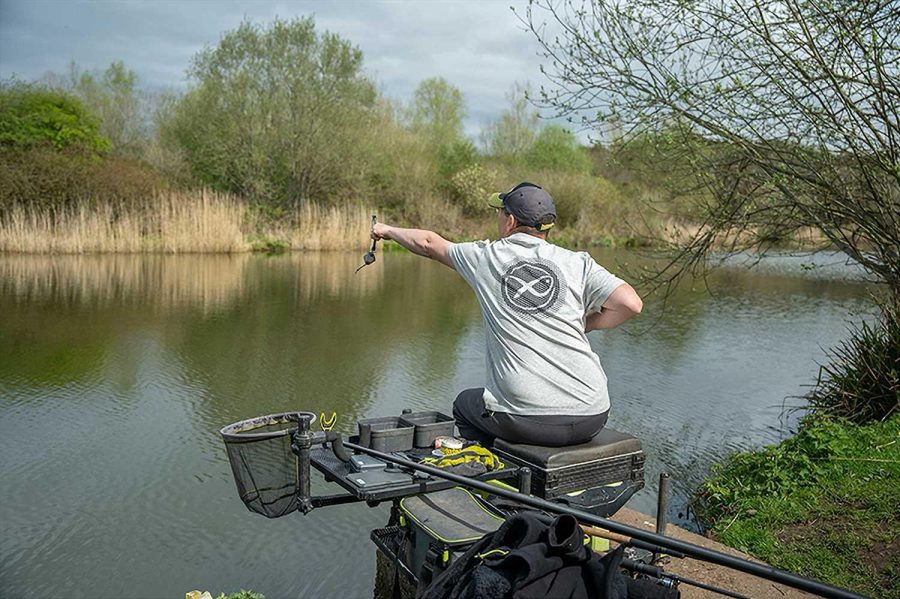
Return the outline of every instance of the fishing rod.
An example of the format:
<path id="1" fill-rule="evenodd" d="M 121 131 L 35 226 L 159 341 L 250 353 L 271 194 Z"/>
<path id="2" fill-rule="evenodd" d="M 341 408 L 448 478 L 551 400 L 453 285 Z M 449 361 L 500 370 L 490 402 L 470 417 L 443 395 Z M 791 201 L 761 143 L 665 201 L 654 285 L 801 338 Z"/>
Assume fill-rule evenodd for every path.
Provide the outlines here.
<path id="1" fill-rule="evenodd" d="M 532 508 L 556 514 L 569 514 L 582 522 L 672 551 L 681 553 L 688 557 L 726 567 L 798 589 L 817 594 L 822 597 L 840 599 L 865 599 L 862 595 L 783 570 L 668 537 L 653 533 L 554 502 L 448 472 L 403 458 L 344 441 L 339 433 L 329 431 L 324 434 L 324 441 L 330 442 L 335 455 L 343 461 L 349 460 L 348 449 L 360 452 L 386 462 L 421 472 L 471 488 L 511 500 Z M 301 481 L 305 470 L 307 485 L 305 494 L 308 502 L 309 458 L 308 447 L 323 440 L 323 433 L 311 433 L 302 423 L 295 434 L 298 452 Z"/>
<path id="2" fill-rule="evenodd" d="M 736 599 L 751 599 L 747 596 L 743 595 L 724 589 L 713 586 L 679 575 L 664 571 L 660 566 L 654 566 L 631 560 L 623 559 L 621 563 L 622 567 L 628 570 L 646 575 L 656 579 L 668 579 L 677 583 L 682 583 Z"/>

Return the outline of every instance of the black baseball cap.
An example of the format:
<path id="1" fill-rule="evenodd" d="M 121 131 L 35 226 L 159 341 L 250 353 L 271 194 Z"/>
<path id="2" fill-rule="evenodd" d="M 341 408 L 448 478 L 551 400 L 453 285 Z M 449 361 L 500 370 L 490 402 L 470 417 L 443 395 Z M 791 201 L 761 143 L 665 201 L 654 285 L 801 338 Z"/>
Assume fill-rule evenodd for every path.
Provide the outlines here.
<path id="1" fill-rule="evenodd" d="M 540 231 L 547 231 L 552 227 L 557 216 L 554 200 L 544 189 L 537 185 L 529 182 L 521 182 L 508 192 L 492 194 L 488 200 L 489 205 L 495 208 L 502 208 L 514 216 L 520 224 L 536 228 Z"/>

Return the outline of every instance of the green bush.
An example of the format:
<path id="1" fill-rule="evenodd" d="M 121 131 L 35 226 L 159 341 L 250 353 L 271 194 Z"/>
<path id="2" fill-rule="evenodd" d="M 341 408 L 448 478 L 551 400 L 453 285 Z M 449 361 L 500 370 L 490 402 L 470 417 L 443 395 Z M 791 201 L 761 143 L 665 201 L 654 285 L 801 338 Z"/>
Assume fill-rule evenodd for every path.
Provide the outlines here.
<path id="1" fill-rule="evenodd" d="M 58 150 L 45 146 L 36 146 L 31 148 L 0 148 L 0 214 L 16 205 L 55 209 L 75 205 L 88 205 L 99 202 L 140 205 L 152 197 L 155 191 L 168 188 L 168 183 L 152 169 L 137 161 L 114 158 L 102 158 L 92 153 L 74 148 Z"/>
<path id="2" fill-rule="evenodd" d="M 806 397 L 812 411 L 825 413 L 862 423 L 875 420 L 884 420 L 897 413 L 900 406 L 900 302 L 887 300 L 882 305 L 882 311 L 878 322 L 872 325 L 864 322 L 860 327 L 852 331 L 850 337 L 830 352 L 831 362 L 820 367 L 818 379 L 813 389 Z"/>
<path id="3" fill-rule="evenodd" d="M 458 173 L 478 163 L 479 157 L 478 152 L 473 143 L 467 140 L 463 140 L 450 144 L 440 146 L 436 149 L 437 163 L 437 173 L 439 180 L 439 184 L 447 186 L 453 176 Z"/>
<path id="4" fill-rule="evenodd" d="M 541 130 L 525 155 L 525 163 L 530 168 L 557 171 L 582 173 L 587 174 L 591 169 L 591 160 L 586 150 L 580 147 L 576 137 L 569 131 L 558 125 L 547 125 Z"/>
<path id="5" fill-rule="evenodd" d="M 138 203 L 146 201 L 156 190 L 166 187 L 165 181 L 152 169 L 137 161 L 108 157 L 109 141 L 99 133 L 99 120 L 86 109 L 79 100 L 64 92 L 47 90 L 33 85 L 13 84 L 0 87 L 0 213 L 18 205 L 52 209 L 91 202 Z"/>
<path id="6" fill-rule="evenodd" d="M 71 147 L 98 152 L 109 150 L 110 142 L 99 133 L 99 120 L 87 111 L 79 100 L 62 92 L 46 90 L 35 85 L 14 83 L 0 86 L 0 146 L 23 148 L 48 145 L 58 150 Z"/>
<path id="7" fill-rule="evenodd" d="M 491 193 L 490 188 L 492 177 L 481 165 L 473 164 L 461 170 L 451 177 L 450 184 L 450 192 L 452 200 L 468 215 L 477 215 L 486 213 L 488 208 L 487 197 Z"/>

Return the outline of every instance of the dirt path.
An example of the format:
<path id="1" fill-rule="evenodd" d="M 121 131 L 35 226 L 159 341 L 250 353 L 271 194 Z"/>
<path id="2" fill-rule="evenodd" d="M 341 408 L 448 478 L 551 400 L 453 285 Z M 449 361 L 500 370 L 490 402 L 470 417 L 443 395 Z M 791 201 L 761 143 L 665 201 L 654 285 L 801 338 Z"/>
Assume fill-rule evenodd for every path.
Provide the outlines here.
<path id="1" fill-rule="evenodd" d="M 701 582 L 743 594 L 750 597 L 788 599 L 814 597 L 810 594 L 768 581 L 764 579 L 723 567 L 692 559 L 670 559 L 666 566 L 666 570 Z M 754 561 L 759 561 L 745 554 L 699 535 L 669 524 L 665 535 L 707 548 Z M 613 516 L 612 520 L 635 527 L 655 531 L 655 519 L 639 512 L 624 507 Z M 679 588 L 684 599 L 721 599 L 721 595 L 683 584 Z"/>

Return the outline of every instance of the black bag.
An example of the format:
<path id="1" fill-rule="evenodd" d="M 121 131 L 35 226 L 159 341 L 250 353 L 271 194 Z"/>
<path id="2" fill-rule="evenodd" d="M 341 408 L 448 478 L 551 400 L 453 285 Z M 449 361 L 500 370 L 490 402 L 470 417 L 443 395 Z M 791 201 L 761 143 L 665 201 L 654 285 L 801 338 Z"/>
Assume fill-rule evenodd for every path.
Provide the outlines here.
<path id="1" fill-rule="evenodd" d="M 627 599 L 626 580 L 619 571 L 623 550 L 622 546 L 601 558 L 584 544 L 584 535 L 575 518 L 569 515 L 558 516 L 549 525 L 545 519 L 532 512 L 522 512 L 512 516 L 493 534 L 487 535 L 462 555 L 428 586 L 419 592 L 419 599 L 504 599 L 508 598 L 525 599 L 551 597 L 579 599 Z"/>

